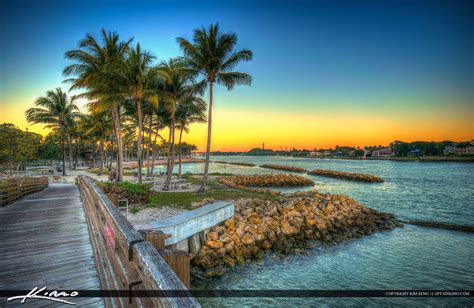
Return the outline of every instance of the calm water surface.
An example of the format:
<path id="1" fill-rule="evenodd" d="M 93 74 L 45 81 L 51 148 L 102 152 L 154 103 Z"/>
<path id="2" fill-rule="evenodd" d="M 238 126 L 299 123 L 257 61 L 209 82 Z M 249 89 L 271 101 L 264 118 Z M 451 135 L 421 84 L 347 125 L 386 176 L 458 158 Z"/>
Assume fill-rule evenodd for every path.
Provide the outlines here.
<path id="1" fill-rule="evenodd" d="M 395 289 L 459 289 L 474 290 L 474 234 L 438 229 L 431 229 L 408 225 L 404 228 L 374 234 L 361 239 L 351 240 L 336 246 L 322 247 L 299 254 L 285 255 L 269 254 L 262 260 L 227 272 L 223 277 L 193 282 L 193 288 L 198 289 Z M 323 192 L 346 194 L 377 210 L 393 213 L 402 219 L 419 219 L 460 224 L 474 224 L 474 163 L 435 163 L 309 159 L 303 158 L 219 156 L 213 159 L 234 162 L 252 162 L 256 164 L 273 163 L 301 167 L 310 170 L 319 168 L 343 171 L 368 173 L 385 178 L 385 183 L 370 184 L 306 175 L 316 182 L 316 186 L 309 188 Z M 200 302 L 205 306 L 274 306 L 285 307 L 293 305 L 318 306 L 350 305 L 355 306 L 425 305 L 436 306 L 474 306 L 474 300 L 465 298 L 383 298 L 337 299 L 225 298 L 200 298 Z M 267 169 L 217 164 L 211 164 L 209 172 L 222 172 L 238 174 L 256 174 L 277 172 Z M 203 164 L 185 164 L 183 170 L 195 173 L 203 172 Z M 283 192 L 292 192 L 296 189 L 284 189 Z"/>

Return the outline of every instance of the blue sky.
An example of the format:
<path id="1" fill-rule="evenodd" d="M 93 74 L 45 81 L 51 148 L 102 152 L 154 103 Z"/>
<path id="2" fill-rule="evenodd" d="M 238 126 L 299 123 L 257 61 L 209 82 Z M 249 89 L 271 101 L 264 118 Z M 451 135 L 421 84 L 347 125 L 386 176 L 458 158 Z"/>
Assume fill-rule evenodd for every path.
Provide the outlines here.
<path id="1" fill-rule="evenodd" d="M 218 21 L 223 31 L 232 31 L 238 34 L 240 47 L 254 50 L 254 61 L 240 65 L 239 69 L 251 73 L 254 79 L 252 87 L 239 87 L 230 93 L 220 87 L 216 93 L 216 107 L 230 110 L 242 108 L 279 113 L 308 114 L 372 114 L 389 119 L 395 114 L 400 120 L 404 115 L 429 113 L 431 123 L 435 114 L 446 112 L 446 116 L 459 117 L 466 123 L 473 110 L 474 34 L 473 1 L 236 1 L 24 1 L 20 0 L 0 3 L 0 33 L 2 40 L 0 55 L 0 107 L 29 104 L 48 89 L 62 85 L 62 70 L 67 63 L 64 52 L 75 47 L 85 33 L 98 34 L 101 28 L 117 31 L 125 39 L 133 36 L 145 48 L 153 52 L 160 61 L 180 54 L 175 38 L 181 35 L 190 39 L 194 28 Z"/>

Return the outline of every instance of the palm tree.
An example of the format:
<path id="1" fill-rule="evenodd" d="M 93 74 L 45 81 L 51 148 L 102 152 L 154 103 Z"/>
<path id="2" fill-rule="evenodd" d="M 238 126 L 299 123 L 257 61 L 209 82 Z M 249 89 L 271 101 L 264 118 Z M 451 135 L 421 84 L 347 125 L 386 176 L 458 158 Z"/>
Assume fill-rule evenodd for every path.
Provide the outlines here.
<path id="1" fill-rule="evenodd" d="M 64 81 L 72 84 L 70 90 L 77 89 L 84 89 L 87 91 L 77 96 L 95 100 L 96 104 L 94 108 L 101 111 L 110 110 L 114 128 L 114 133 L 116 142 L 117 160 L 117 181 L 123 181 L 123 148 L 120 117 L 120 109 L 125 99 L 123 95 L 125 90 L 123 87 L 123 80 L 120 74 L 131 39 L 127 41 L 120 41 L 118 33 L 107 31 L 103 29 L 101 32 L 101 41 L 96 40 L 92 35 L 86 33 L 86 38 L 80 41 L 78 49 L 67 51 L 65 57 L 77 62 L 64 68 L 63 74 L 67 76 L 76 76 Z"/>
<path id="2" fill-rule="evenodd" d="M 163 190 L 168 190 L 173 170 L 175 154 L 175 146 L 176 113 L 179 105 L 189 98 L 193 93 L 194 88 L 190 86 L 193 80 L 191 76 L 186 71 L 182 61 L 178 61 L 177 59 L 171 59 L 167 62 L 162 62 L 157 69 L 160 79 L 158 86 L 155 90 L 156 93 L 165 107 L 169 116 L 169 143 L 167 167 L 167 177 L 164 185 Z"/>
<path id="3" fill-rule="evenodd" d="M 65 145 L 66 139 L 66 131 L 69 124 L 76 118 L 80 116 L 79 110 L 74 103 L 74 99 L 69 99 L 66 93 L 59 88 L 56 88 L 55 91 L 47 91 L 45 97 L 40 97 L 34 102 L 37 107 L 29 108 L 26 112 L 26 118 L 28 122 L 35 124 L 41 123 L 46 124 L 45 128 L 59 129 L 61 137 L 63 169 L 63 176 L 66 176 L 66 149 Z"/>
<path id="4" fill-rule="evenodd" d="M 126 95 L 134 101 L 136 106 L 138 123 L 138 137 L 137 148 L 138 170 L 138 182 L 142 183 L 142 173 L 143 161 L 142 152 L 143 130 L 143 99 L 150 97 L 154 97 L 154 92 L 150 90 L 150 84 L 156 72 L 151 66 L 154 58 L 149 52 L 142 51 L 139 43 L 134 49 L 129 49 L 127 53 L 127 57 L 121 73 L 126 90 Z M 157 100 L 149 100 L 152 101 L 157 103 Z"/>
<path id="5" fill-rule="evenodd" d="M 112 125 L 110 116 L 108 112 L 94 112 L 94 110 L 89 110 L 89 114 L 83 116 L 80 123 L 79 130 L 84 136 L 95 137 L 94 139 L 99 142 L 99 170 L 98 175 L 102 175 L 104 166 L 104 145 L 107 135 L 109 135 L 112 129 Z"/>
<path id="6" fill-rule="evenodd" d="M 205 101 L 201 98 L 197 97 L 193 95 L 189 95 L 178 105 L 176 113 L 176 119 L 177 125 L 175 126 L 179 129 L 178 152 L 178 161 L 179 166 L 178 173 L 178 177 L 181 177 L 182 171 L 182 139 L 183 131 L 187 133 L 189 132 L 189 125 L 192 123 L 202 123 L 206 121 L 206 117 L 205 113 L 206 109 L 206 105 Z"/>
<path id="7" fill-rule="evenodd" d="M 202 93 L 209 84 L 208 131 L 206 153 L 205 167 L 203 179 L 199 192 L 205 191 L 208 174 L 211 145 L 212 118 L 213 88 L 214 83 L 224 85 L 229 91 L 236 85 L 240 84 L 251 85 L 252 78 L 249 74 L 238 72 L 232 70 L 242 61 L 250 61 L 253 55 L 251 50 L 245 49 L 234 51 L 238 36 L 234 33 L 219 33 L 218 23 L 210 25 L 208 29 L 203 28 L 194 30 L 193 44 L 184 38 L 178 37 L 177 41 L 181 48 L 184 54 L 183 59 L 190 73 L 194 76 L 202 75 L 203 79 L 195 85 Z"/>

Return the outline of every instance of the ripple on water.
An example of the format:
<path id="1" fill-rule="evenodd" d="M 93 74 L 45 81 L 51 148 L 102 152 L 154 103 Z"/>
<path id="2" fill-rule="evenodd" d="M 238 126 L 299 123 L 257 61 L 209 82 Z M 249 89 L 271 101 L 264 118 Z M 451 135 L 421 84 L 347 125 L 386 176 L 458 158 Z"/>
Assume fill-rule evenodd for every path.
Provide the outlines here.
<path id="1" fill-rule="evenodd" d="M 357 240 L 351 240 L 336 246 L 314 249 L 301 254 L 293 254 L 285 256 L 270 254 L 262 261 L 232 270 L 221 278 L 193 282 L 193 288 L 202 289 L 393 289 L 474 289 L 474 235 L 466 233 L 446 230 L 407 226 L 390 232 L 377 233 Z M 252 162 L 258 165 L 272 163 L 300 167 L 310 170 L 319 168 L 343 171 L 368 173 L 384 178 L 386 182 L 378 184 L 368 184 L 314 176 L 307 176 L 316 181 L 316 186 L 307 188 L 329 193 L 345 194 L 376 210 L 394 213 L 401 219 L 418 219 L 460 224 L 471 224 L 474 220 L 474 164 L 464 163 L 410 163 L 383 161 L 327 160 L 274 157 L 259 157 L 219 156 L 218 160 L 237 162 Z M 389 306 L 393 305 L 474 306 L 474 300 L 463 298 L 380 298 L 324 299 L 308 298 L 286 299 L 276 298 L 262 299 L 220 298 L 206 299 L 198 299 L 204 306 L 267 306 L 286 307 L 295 305 L 316 306 Z M 225 172 L 239 174 L 260 174 L 276 172 L 268 169 L 216 164 L 211 164 L 210 172 Z M 186 164 L 184 170 L 196 173 L 202 172 L 203 164 Z M 293 192 L 298 189 L 288 189 L 283 192 Z"/>

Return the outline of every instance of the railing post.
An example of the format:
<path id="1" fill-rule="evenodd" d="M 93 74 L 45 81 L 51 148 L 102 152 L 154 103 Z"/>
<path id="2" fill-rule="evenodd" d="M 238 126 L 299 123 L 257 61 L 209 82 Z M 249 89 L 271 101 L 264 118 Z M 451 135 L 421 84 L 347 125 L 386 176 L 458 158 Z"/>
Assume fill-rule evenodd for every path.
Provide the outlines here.
<path id="1" fill-rule="evenodd" d="M 162 232 L 163 231 L 149 229 L 151 230 L 139 230 L 139 232 L 145 240 L 149 241 L 152 245 L 154 247 L 158 250 L 159 249 L 164 249 L 165 247 L 165 239 L 169 237 L 169 235 Z"/>
<path id="2" fill-rule="evenodd" d="M 190 288 L 190 266 L 191 254 L 188 253 L 182 250 L 158 249 L 158 251 L 163 258 L 168 264 L 187 288 Z"/>

